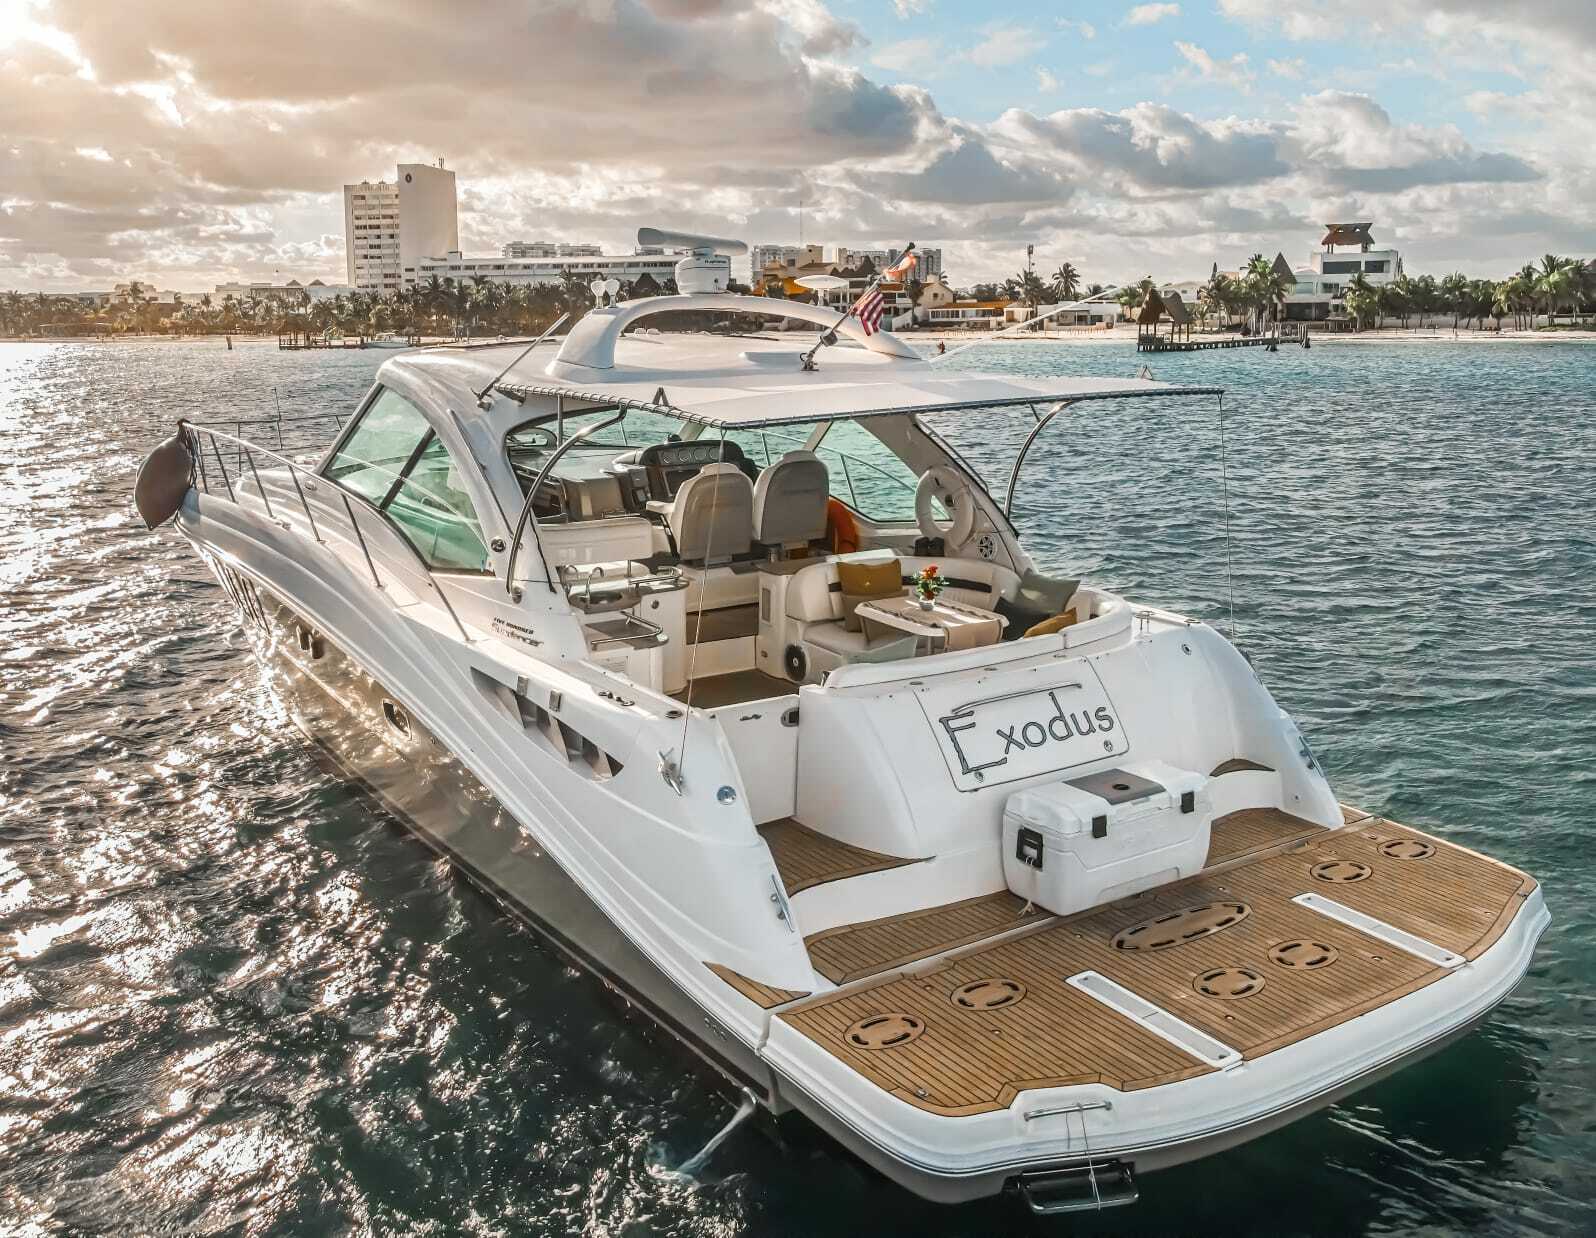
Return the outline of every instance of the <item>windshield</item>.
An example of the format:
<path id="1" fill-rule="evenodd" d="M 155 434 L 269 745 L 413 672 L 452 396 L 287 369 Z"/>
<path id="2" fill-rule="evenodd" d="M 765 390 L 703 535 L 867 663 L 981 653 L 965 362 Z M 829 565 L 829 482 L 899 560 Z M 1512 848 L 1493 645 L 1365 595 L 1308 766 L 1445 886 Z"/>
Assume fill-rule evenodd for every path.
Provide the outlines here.
<path id="1" fill-rule="evenodd" d="M 561 458 L 552 476 L 566 480 L 590 480 L 602 477 L 616 456 L 656 442 L 673 441 L 682 435 L 683 422 L 645 411 L 629 411 L 620 422 L 570 447 Z M 518 426 L 506 435 L 505 448 L 510 463 L 525 492 L 562 439 L 569 440 L 585 429 L 615 416 L 616 408 L 600 408 L 565 414 L 561 419 L 550 413 Z"/>
<path id="2" fill-rule="evenodd" d="M 707 449 L 722 438 L 729 446 L 712 455 L 735 462 L 752 480 L 787 452 L 811 449 L 828 468 L 830 495 L 876 524 L 913 523 L 918 474 L 879 438 L 867 422 L 850 419 L 739 428 L 707 427 L 652 412 L 629 410 L 621 421 L 571 445 L 556 463 L 549 480 L 564 487 L 567 499 L 577 492 L 592 496 L 598 505 L 591 512 L 614 512 L 617 506 L 630 507 L 625 489 L 617 488 L 612 497 L 606 488 L 616 482 L 618 465 L 650 445 L 691 441 Z M 562 441 L 615 416 L 616 408 L 596 408 L 557 417 L 550 412 L 510 430 L 505 439 L 506 455 L 525 493 Z M 556 504 L 551 493 L 547 510 L 538 507 L 539 514 L 574 516 L 575 504 Z M 671 494 L 684 478 L 679 470 L 664 481 Z M 702 465 L 695 459 L 676 467 L 689 475 Z M 670 494 L 649 488 L 644 498 L 668 499 Z"/>

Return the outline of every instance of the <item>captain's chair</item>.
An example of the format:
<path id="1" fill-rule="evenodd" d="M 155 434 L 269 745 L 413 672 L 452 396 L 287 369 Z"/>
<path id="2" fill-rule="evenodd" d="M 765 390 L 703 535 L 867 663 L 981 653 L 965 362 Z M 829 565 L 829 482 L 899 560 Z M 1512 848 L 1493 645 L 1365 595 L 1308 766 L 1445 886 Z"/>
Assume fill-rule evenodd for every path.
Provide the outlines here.
<path id="1" fill-rule="evenodd" d="M 683 562 L 691 564 L 723 563 L 748 552 L 752 543 L 754 488 L 746 475 L 733 463 L 711 463 L 680 485 L 666 516 L 676 542 L 677 554 Z"/>
<path id="2" fill-rule="evenodd" d="M 796 450 L 785 453 L 761 472 L 752 492 L 752 535 L 754 541 L 777 550 L 783 555 L 789 551 L 803 548 L 826 534 L 829 475 L 826 465 L 812 452 Z"/>

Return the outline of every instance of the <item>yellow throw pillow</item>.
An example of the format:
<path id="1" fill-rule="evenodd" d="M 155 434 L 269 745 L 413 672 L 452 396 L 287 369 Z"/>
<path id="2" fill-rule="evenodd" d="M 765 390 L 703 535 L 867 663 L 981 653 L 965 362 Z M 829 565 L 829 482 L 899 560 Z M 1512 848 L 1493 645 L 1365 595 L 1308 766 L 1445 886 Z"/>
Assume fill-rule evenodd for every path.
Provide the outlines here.
<path id="1" fill-rule="evenodd" d="M 1062 630 L 1079 622 L 1076 612 L 1072 610 L 1066 610 L 1059 614 L 1035 624 L 1024 633 L 1024 637 L 1041 636 L 1051 634 Z"/>
<path id="2" fill-rule="evenodd" d="M 861 562 L 837 562 L 838 579 L 843 599 L 843 617 L 846 630 L 859 632 L 861 625 L 855 609 L 860 602 L 880 597 L 900 596 L 904 589 L 899 559 L 895 557 L 888 560 Z"/>

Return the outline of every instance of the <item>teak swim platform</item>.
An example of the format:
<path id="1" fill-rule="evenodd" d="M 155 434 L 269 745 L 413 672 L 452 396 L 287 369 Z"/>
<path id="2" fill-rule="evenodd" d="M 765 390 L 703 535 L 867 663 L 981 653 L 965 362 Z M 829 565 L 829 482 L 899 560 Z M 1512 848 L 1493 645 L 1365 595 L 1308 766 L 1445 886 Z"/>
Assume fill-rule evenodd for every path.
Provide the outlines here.
<path id="1" fill-rule="evenodd" d="M 1094 971 L 1251 1061 L 1446 977 L 1451 969 L 1292 900 L 1298 894 L 1316 894 L 1471 961 L 1494 942 L 1536 884 L 1519 871 L 1381 819 L 1328 831 L 1257 860 L 1205 874 L 1069 918 L 1054 919 L 1002 941 L 958 950 L 944 960 L 784 1008 L 777 1016 L 879 1087 L 911 1105 L 941 1114 L 960 1115 L 1006 1108 L 1020 1090 L 1091 1082 L 1130 1092 L 1217 1070 L 1194 1051 L 1199 1039 L 1180 1047 L 1068 982 L 1068 977 Z M 1116 948 L 1116 936 L 1140 925 L 1218 906 L 1245 908 L 1216 931 L 1197 926 L 1190 940 L 1146 948 Z M 865 1044 L 847 1033 L 876 1019 L 906 1032 L 897 1044 Z M 997 983 L 1013 996 L 994 1005 L 957 1000 L 962 990 Z"/>

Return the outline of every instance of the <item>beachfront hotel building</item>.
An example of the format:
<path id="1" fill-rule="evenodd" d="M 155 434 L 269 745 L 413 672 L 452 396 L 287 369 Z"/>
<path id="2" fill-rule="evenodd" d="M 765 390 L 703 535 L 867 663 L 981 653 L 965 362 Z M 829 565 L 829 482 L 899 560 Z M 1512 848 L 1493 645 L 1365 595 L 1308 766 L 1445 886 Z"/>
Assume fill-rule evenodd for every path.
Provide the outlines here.
<path id="1" fill-rule="evenodd" d="M 417 260 L 414 282 L 426 285 L 434 276 L 440 280 L 471 281 L 478 277 L 509 284 L 560 284 L 567 271 L 586 283 L 595 278 L 615 278 L 623 282 L 632 282 L 647 274 L 661 286 L 672 279 L 681 255 L 656 252 L 642 252 L 624 255 L 587 254 L 517 258 L 505 256 L 467 257 L 457 250 Z"/>
<path id="2" fill-rule="evenodd" d="M 347 284 L 366 292 L 391 293 L 415 283 L 418 262 L 424 257 L 458 250 L 459 240 L 455 174 L 445 168 L 441 159 L 436 164 L 399 164 L 394 182 L 364 182 L 344 185 Z"/>
<path id="3" fill-rule="evenodd" d="M 1371 232 L 1372 222 L 1328 223 L 1320 250 L 1310 254 L 1307 265 L 1294 269 L 1295 283 L 1285 302 L 1285 319 L 1299 321 L 1322 321 L 1345 316 L 1343 299 L 1347 283 L 1359 274 L 1375 287 L 1393 282 L 1403 274 L 1401 256 L 1396 249 L 1376 249 Z"/>
<path id="4" fill-rule="evenodd" d="M 550 241 L 510 241 L 501 246 L 501 257 L 515 259 L 565 257 L 593 257 L 604 254 L 600 245 L 587 243 L 558 243 Z"/>

